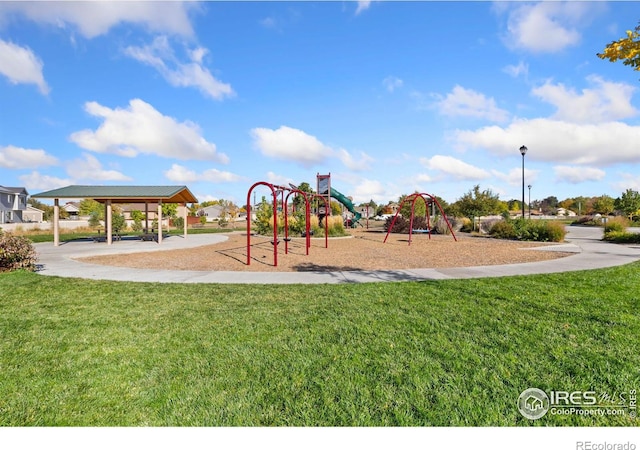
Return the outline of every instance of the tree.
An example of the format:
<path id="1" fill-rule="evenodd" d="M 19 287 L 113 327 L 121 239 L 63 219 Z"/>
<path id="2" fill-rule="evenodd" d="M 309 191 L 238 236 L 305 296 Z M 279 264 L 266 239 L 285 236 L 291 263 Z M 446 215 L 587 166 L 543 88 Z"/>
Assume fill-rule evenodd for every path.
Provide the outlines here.
<path id="1" fill-rule="evenodd" d="M 606 194 L 596 198 L 593 202 L 593 208 L 594 212 L 599 213 L 603 215 L 608 215 L 614 211 L 614 199 Z"/>
<path id="2" fill-rule="evenodd" d="M 302 195 L 295 195 L 292 202 L 296 211 L 305 211 L 305 203 L 304 199 Z M 307 194 L 313 194 L 314 191 L 308 182 L 301 182 L 297 187 L 298 190 Z M 306 195 L 310 202 L 310 207 L 313 207 L 313 201 L 310 195 Z"/>
<path id="3" fill-rule="evenodd" d="M 619 210 L 629 217 L 632 221 L 633 215 L 637 214 L 640 209 L 640 193 L 632 189 L 627 189 L 621 196 L 615 200 L 614 204 L 615 208 Z"/>
<path id="4" fill-rule="evenodd" d="M 139 231 L 143 230 L 142 221 L 145 217 L 144 213 L 142 211 L 138 210 L 132 210 L 130 213 L 131 218 L 134 222 L 131 228 L 135 231 Z"/>
<path id="5" fill-rule="evenodd" d="M 626 37 L 614 41 L 607 45 L 602 53 L 598 53 L 597 56 L 602 59 L 607 59 L 611 62 L 615 62 L 619 60 L 623 61 L 624 65 L 632 66 L 633 70 L 640 71 L 640 24 L 633 30 L 626 30 Z"/>
<path id="6" fill-rule="evenodd" d="M 104 206 L 100 203 L 95 200 L 91 199 L 82 199 L 79 204 L 79 214 L 83 216 L 87 216 L 94 217 L 98 220 L 104 220 Z"/>
<path id="7" fill-rule="evenodd" d="M 509 211 L 521 211 L 522 209 L 522 204 L 520 200 L 512 199 L 507 202 L 507 203 Z"/>
<path id="8" fill-rule="evenodd" d="M 112 228 L 115 233 L 119 233 L 124 229 L 126 228 L 126 221 L 124 215 L 117 213 L 116 214 L 112 214 L 111 223 L 112 221 Z"/>
<path id="9" fill-rule="evenodd" d="M 501 214 L 509 209 L 507 204 L 499 199 L 499 195 L 494 193 L 489 189 L 481 191 L 479 185 L 475 185 L 472 189 L 455 202 L 453 206 L 462 216 L 473 219 L 473 217 L 494 214 Z"/>
<path id="10" fill-rule="evenodd" d="M 238 208 L 233 202 L 229 200 L 220 199 L 219 204 L 222 208 L 218 222 L 221 226 L 225 226 L 229 219 L 235 224 L 235 219 L 238 214 Z"/>
<path id="11" fill-rule="evenodd" d="M 547 215 L 551 214 L 555 214 L 556 210 L 558 206 L 558 201 L 557 197 L 553 196 L 549 196 L 541 201 L 540 203 L 540 207 L 542 211 L 542 213 Z"/>
<path id="12" fill-rule="evenodd" d="M 173 218 L 177 216 L 177 204 L 175 203 L 163 203 L 162 206 L 162 214 L 163 218 L 168 217 Z"/>
<path id="13" fill-rule="evenodd" d="M 398 205 L 402 205 L 403 200 L 404 202 L 400 210 L 400 214 L 404 217 L 407 218 L 411 217 L 411 208 L 414 198 L 407 201 L 405 200 L 408 196 L 403 194 L 398 200 Z M 424 198 L 420 197 L 415 199 L 414 216 L 417 217 L 426 217 L 426 204 Z M 428 201 L 430 198 L 425 196 Z"/>

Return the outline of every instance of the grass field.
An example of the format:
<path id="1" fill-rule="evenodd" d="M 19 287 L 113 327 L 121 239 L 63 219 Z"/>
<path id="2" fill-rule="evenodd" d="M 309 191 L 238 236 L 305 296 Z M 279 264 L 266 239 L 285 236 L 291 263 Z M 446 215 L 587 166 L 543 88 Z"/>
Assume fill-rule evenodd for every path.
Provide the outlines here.
<path id="1" fill-rule="evenodd" d="M 546 416 L 534 422 L 522 417 L 515 404 L 524 388 L 619 393 L 640 387 L 638 340 L 640 333 L 639 263 L 615 268 L 565 274 L 489 279 L 318 286 L 195 285 L 128 283 L 54 278 L 23 272 L 0 274 L 0 426 L 138 426 L 270 426 L 635 426 L 638 421 L 623 417 Z"/>

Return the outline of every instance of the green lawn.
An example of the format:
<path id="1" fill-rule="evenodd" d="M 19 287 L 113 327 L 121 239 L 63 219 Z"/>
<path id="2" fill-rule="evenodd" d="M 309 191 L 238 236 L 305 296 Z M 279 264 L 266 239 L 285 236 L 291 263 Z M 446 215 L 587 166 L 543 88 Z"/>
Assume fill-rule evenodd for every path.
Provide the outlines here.
<path id="1" fill-rule="evenodd" d="M 639 263 L 622 267 L 565 274 L 491 279 L 345 285 L 280 286 L 190 285 L 107 282 L 49 277 L 23 272 L 0 275 L 0 426 L 111 425 L 198 426 L 228 425 L 343 426 L 459 426 L 638 425 L 626 417 L 546 416 L 534 422 L 522 417 L 516 407 L 518 396 L 526 388 L 617 393 L 640 387 L 638 340 L 640 333 Z"/>
<path id="2" fill-rule="evenodd" d="M 104 229 L 101 229 L 100 233 L 97 231 L 79 231 L 65 232 L 65 230 L 61 231 L 60 238 L 61 242 L 90 238 L 100 234 L 104 235 Z M 242 228 L 220 228 L 205 227 L 201 228 L 188 228 L 188 234 L 228 233 L 236 230 L 240 230 Z M 24 233 L 23 235 L 29 238 L 33 243 L 54 242 L 54 235 L 46 231 L 46 233 Z M 183 235 L 183 229 L 172 229 L 167 233 L 171 235 Z M 142 235 L 142 232 L 137 232 L 130 231 L 121 234 L 124 236 L 138 236 Z"/>

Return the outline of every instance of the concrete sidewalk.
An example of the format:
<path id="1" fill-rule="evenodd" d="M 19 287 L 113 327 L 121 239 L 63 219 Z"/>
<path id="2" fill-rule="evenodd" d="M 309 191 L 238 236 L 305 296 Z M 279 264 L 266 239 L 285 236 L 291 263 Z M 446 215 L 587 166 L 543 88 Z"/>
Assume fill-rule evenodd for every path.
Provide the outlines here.
<path id="1" fill-rule="evenodd" d="M 565 272 L 617 266 L 640 260 L 640 245 L 624 245 L 612 244 L 601 241 L 603 228 L 567 227 L 567 243 L 545 246 L 543 250 L 550 250 L 576 253 L 570 256 L 555 260 L 517 264 L 457 268 L 366 271 L 306 272 L 274 272 L 194 271 L 135 269 L 82 263 L 72 258 L 112 254 L 120 254 L 190 248 L 222 242 L 228 238 L 224 235 L 214 234 L 190 235 L 186 238 L 175 236 L 164 239 L 162 243 L 122 240 L 111 245 L 82 241 L 67 242 L 57 248 L 51 243 L 35 244 L 41 267 L 40 274 L 53 276 L 122 281 L 175 283 L 284 284 L 359 283 L 365 282 L 409 281 L 476 278 Z M 536 249 L 525 249 L 521 251 L 536 251 Z"/>

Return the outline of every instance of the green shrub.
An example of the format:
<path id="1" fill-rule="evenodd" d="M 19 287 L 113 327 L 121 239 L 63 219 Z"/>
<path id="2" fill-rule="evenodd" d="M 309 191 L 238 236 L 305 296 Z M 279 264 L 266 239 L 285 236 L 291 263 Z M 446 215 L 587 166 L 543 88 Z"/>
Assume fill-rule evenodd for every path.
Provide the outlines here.
<path id="1" fill-rule="evenodd" d="M 138 218 L 136 218 L 135 220 L 134 218 L 134 223 L 132 225 L 132 230 L 136 232 L 139 232 L 143 230 L 142 220 Z"/>
<path id="2" fill-rule="evenodd" d="M 472 232 L 473 230 L 473 223 L 471 219 L 465 217 L 461 219 L 461 224 L 460 231 L 463 232 Z"/>
<path id="3" fill-rule="evenodd" d="M 629 220 L 622 216 L 617 216 L 606 220 L 604 228 L 605 233 L 613 231 L 618 232 L 625 232 L 629 225 Z"/>
<path id="4" fill-rule="evenodd" d="M 494 223 L 489 233 L 491 236 L 502 239 L 516 239 L 516 230 L 513 221 L 507 220 L 502 220 Z"/>
<path id="5" fill-rule="evenodd" d="M 16 236 L 10 233 L 4 233 L 0 231 L 0 272 L 11 271 L 21 269 L 32 271 L 36 270 L 37 255 L 34 247 L 28 238 L 20 236 Z"/>
<path id="6" fill-rule="evenodd" d="M 633 233 L 625 231 L 611 231 L 605 232 L 603 240 L 610 242 L 624 244 L 628 244 L 632 243 L 635 244 L 640 243 L 640 233 Z"/>
<path id="7" fill-rule="evenodd" d="M 593 216 L 583 216 L 571 222 L 571 225 L 595 226 L 599 226 L 601 223 L 598 218 L 597 218 Z"/>
<path id="8" fill-rule="evenodd" d="M 514 239 L 526 241 L 551 242 L 562 242 L 566 235 L 566 231 L 562 223 L 551 221 L 518 219 L 516 220 L 502 220 L 493 224 L 489 233 L 493 237 L 505 239 Z"/>

